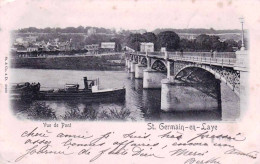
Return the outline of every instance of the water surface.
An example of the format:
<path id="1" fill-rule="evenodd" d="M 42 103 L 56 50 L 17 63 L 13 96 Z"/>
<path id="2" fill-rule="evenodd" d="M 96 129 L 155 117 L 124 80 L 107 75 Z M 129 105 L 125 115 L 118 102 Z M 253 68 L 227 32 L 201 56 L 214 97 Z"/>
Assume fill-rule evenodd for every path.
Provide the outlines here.
<path id="1" fill-rule="evenodd" d="M 216 120 L 220 119 L 220 112 L 215 110 L 208 112 L 164 112 L 160 110 L 160 105 L 161 89 L 156 89 L 148 90 L 142 88 L 143 81 L 139 79 L 135 79 L 133 73 L 129 73 L 126 71 L 89 71 L 67 70 L 28 69 L 11 69 L 11 83 L 30 82 L 37 82 L 41 83 L 41 89 L 43 90 L 63 88 L 66 83 L 79 83 L 80 88 L 84 88 L 83 77 L 86 76 L 90 79 L 99 78 L 101 88 L 120 88 L 124 86 L 126 89 L 126 99 L 122 102 L 91 102 L 93 103 L 78 101 L 43 101 L 30 103 L 14 102 L 13 101 L 12 106 L 14 113 L 18 117 L 23 119 L 26 118 L 38 120 L 45 119 L 91 120 L 115 120 L 138 121 L 145 121 L 174 120 L 178 121 L 197 120 Z"/>

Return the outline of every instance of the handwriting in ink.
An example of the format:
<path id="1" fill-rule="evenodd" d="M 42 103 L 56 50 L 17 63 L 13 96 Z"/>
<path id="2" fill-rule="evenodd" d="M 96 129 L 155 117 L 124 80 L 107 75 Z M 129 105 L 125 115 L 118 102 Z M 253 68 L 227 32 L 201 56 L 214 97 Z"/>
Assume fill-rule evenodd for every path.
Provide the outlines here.
<path id="1" fill-rule="evenodd" d="M 56 136 L 59 138 L 76 138 L 87 139 L 93 137 L 93 135 L 88 136 L 82 135 L 76 135 L 72 134 L 74 135 L 68 134 L 60 133 Z"/>
<path id="2" fill-rule="evenodd" d="M 220 164 L 219 157 L 213 157 L 209 159 L 204 160 L 206 159 L 198 160 L 195 158 L 191 158 L 185 161 L 184 164 Z"/>
<path id="3" fill-rule="evenodd" d="M 140 138 L 138 139 L 142 138 L 145 139 L 149 137 L 151 134 L 146 134 L 146 133 L 143 135 L 135 135 L 136 132 L 135 131 L 127 134 L 123 134 L 123 137 L 126 138 L 132 138 L 130 139 L 136 138 Z"/>
<path id="4" fill-rule="evenodd" d="M 139 147 L 133 147 L 132 150 L 133 153 L 132 156 L 149 157 L 161 158 L 165 158 L 164 157 L 157 155 L 153 153 L 149 153 L 145 152 L 145 150 L 143 148 Z M 151 147 L 150 149 L 152 149 Z"/>
<path id="5" fill-rule="evenodd" d="M 158 137 L 163 138 L 172 138 L 172 139 L 176 138 L 178 140 L 182 139 L 183 135 L 182 137 L 182 133 L 176 132 L 180 134 L 178 135 L 171 134 L 171 130 L 170 132 L 168 132 L 164 134 L 158 136 Z"/>
<path id="6" fill-rule="evenodd" d="M 33 147 L 27 150 L 25 154 L 22 155 L 15 160 L 15 162 L 21 161 L 22 159 L 28 155 L 38 154 L 36 155 L 43 154 L 48 154 L 63 155 L 70 155 L 74 153 L 72 152 L 59 151 L 53 150 L 49 150 L 49 147 L 52 147 L 49 145 L 45 145 L 39 148 L 39 146 L 38 145 L 34 145 Z"/>
<path id="7" fill-rule="evenodd" d="M 245 153 L 237 149 L 233 148 L 229 150 L 224 153 L 225 154 L 231 154 L 235 155 L 246 156 L 250 158 L 255 159 L 257 158 L 257 154 L 260 153 L 258 151 L 254 151 L 247 153 Z"/>
<path id="8" fill-rule="evenodd" d="M 189 149 L 178 149 L 168 152 L 172 155 L 170 156 L 203 156 L 207 153 L 209 152 L 207 151 L 203 152 L 191 151 L 187 150 Z"/>
<path id="9" fill-rule="evenodd" d="M 203 139 L 224 139 L 236 141 L 243 141 L 247 138 L 242 136 L 241 137 L 241 133 L 239 133 L 234 137 L 227 135 L 219 134 L 221 135 L 212 135 L 208 134 L 208 131 L 205 132 L 197 134 L 197 136 L 193 138 L 192 138 L 186 142 L 188 143 L 198 138 Z"/>
<path id="10" fill-rule="evenodd" d="M 36 132 L 38 128 L 37 126 L 36 128 L 35 128 L 30 132 L 26 131 L 22 133 L 21 137 L 48 137 L 48 135 L 46 133 L 50 133 L 52 133 L 47 130 L 45 131 L 47 132 L 45 133 L 40 132 Z"/>

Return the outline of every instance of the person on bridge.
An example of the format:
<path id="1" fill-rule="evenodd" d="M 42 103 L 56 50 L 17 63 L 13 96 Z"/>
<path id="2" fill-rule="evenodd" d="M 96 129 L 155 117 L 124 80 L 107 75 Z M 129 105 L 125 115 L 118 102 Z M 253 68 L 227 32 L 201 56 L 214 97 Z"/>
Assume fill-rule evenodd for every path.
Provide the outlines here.
<path id="1" fill-rule="evenodd" d="M 181 49 L 180 51 L 181 55 L 180 53 L 181 58 L 183 58 L 183 49 Z"/>
<path id="2" fill-rule="evenodd" d="M 213 53 L 213 58 L 216 58 L 217 53 L 216 49 Z"/>
<path id="3" fill-rule="evenodd" d="M 211 53 L 211 58 L 215 57 L 214 56 L 212 48 L 210 51 Z"/>

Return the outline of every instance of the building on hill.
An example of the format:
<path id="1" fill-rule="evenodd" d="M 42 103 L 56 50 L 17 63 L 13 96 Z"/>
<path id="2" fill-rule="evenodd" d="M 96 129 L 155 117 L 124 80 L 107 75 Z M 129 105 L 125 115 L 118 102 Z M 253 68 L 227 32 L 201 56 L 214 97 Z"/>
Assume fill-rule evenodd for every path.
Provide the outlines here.
<path id="1" fill-rule="evenodd" d="M 141 43 L 140 44 L 140 52 L 154 52 L 154 43 L 149 42 L 147 43 L 143 42 Z"/>
<path id="2" fill-rule="evenodd" d="M 145 29 L 141 29 L 139 30 L 130 30 L 131 33 L 136 33 L 143 34 L 147 32 Z"/>
<path id="3" fill-rule="evenodd" d="M 20 44 L 22 44 L 24 40 L 22 39 L 24 38 L 20 37 L 15 39 L 15 43 Z"/>
<path id="4" fill-rule="evenodd" d="M 13 47 L 15 48 L 17 52 L 27 52 L 27 48 L 22 45 L 18 45 Z"/>
<path id="5" fill-rule="evenodd" d="M 92 54 L 98 54 L 99 49 L 99 45 L 97 44 L 93 44 L 89 45 L 85 45 L 85 47 L 84 47 L 86 50 Z"/>
<path id="6" fill-rule="evenodd" d="M 30 43 L 36 42 L 37 38 L 39 37 L 37 36 L 31 36 L 31 35 L 27 37 L 24 39 Z"/>
<path id="7" fill-rule="evenodd" d="M 94 28 L 90 28 L 89 30 L 88 28 L 87 35 L 90 36 L 96 34 L 96 29 Z"/>
<path id="8" fill-rule="evenodd" d="M 185 39 L 192 40 L 197 39 L 195 38 L 199 35 L 197 34 L 183 33 L 178 33 L 178 34 L 181 39 Z"/>
<path id="9" fill-rule="evenodd" d="M 66 42 L 61 42 L 59 43 L 59 47 L 60 51 L 70 51 L 70 42 L 68 41 Z"/>
<path id="10" fill-rule="evenodd" d="M 27 52 L 34 52 L 38 51 L 38 46 L 35 45 L 31 45 L 27 47 Z"/>
<path id="11" fill-rule="evenodd" d="M 115 42 L 101 42 L 101 50 L 104 52 L 114 52 L 115 50 Z"/>

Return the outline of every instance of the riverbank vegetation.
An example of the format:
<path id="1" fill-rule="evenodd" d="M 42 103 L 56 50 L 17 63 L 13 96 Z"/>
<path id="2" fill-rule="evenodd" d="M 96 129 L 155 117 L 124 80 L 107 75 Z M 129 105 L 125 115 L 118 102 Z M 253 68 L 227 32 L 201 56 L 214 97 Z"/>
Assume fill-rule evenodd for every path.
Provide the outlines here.
<path id="1" fill-rule="evenodd" d="M 125 108 L 113 106 L 111 107 L 102 108 L 101 110 L 94 109 L 91 105 L 89 106 L 87 105 L 83 108 L 79 108 L 78 106 L 74 106 L 68 110 L 65 111 L 65 114 L 59 115 L 57 112 L 44 102 L 33 102 L 29 104 L 23 104 L 21 109 L 17 109 L 16 113 L 23 115 L 20 119 L 41 120 L 68 120 L 73 121 L 71 120 L 77 121 L 81 120 L 88 121 L 105 121 L 103 120 L 110 121 L 110 120 L 117 121 L 135 121 L 135 120 L 131 115 L 131 114 L 130 110 Z"/>
<path id="2" fill-rule="evenodd" d="M 123 70 L 124 68 L 124 57 L 120 54 L 118 55 L 94 56 L 78 56 L 64 57 L 60 57 L 54 58 L 56 57 L 44 58 L 19 58 L 11 59 L 11 67 L 14 68 L 20 68 L 41 69 L 58 69 L 79 70 Z"/>

